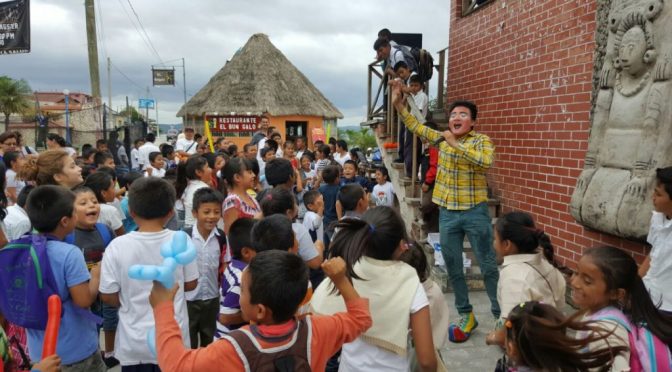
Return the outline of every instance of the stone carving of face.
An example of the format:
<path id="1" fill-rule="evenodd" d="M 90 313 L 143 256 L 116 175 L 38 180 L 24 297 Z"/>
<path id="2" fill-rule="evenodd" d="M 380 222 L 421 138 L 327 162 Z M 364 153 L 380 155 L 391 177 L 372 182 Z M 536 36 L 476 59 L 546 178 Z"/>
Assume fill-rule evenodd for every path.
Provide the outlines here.
<path id="1" fill-rule="evenodd" d="M 646 51 L 646 40 L 644 31 L 639 26 L 635 26 L 626 31 L 622 38 L 622 41 L 618 51 L 619 52 L 618 57 L 623 71 L 632 76 L 637 76 L 646 70 L 647 66 L 645 65 L 644 58 Z"/>

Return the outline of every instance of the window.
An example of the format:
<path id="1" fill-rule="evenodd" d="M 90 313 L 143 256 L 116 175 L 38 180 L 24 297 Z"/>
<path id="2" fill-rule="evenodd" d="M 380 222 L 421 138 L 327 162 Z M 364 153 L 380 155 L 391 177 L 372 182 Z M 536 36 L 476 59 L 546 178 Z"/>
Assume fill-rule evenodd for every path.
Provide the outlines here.
<path id="1" fill-rule="evenodd" d="M 468 15 L 477 10 L 494 1 L 495 0 L 462 0 L 462 16 L 464 16 Z"/>
<path id="2" fill-rule="evenodd" d="M 290 140 L 294 141 L 298 137 L 307 137 L 307 121 L 286 121 L 286 131 L 285 136 L 286 140 Z"/>

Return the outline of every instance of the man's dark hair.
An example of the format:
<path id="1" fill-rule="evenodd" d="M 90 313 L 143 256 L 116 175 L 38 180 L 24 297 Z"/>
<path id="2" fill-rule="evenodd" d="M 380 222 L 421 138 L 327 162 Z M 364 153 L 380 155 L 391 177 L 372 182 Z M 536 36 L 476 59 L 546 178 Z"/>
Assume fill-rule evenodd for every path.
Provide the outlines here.
<path id="1" fill-rule="evenodd" d="M 25 209 L 25 206 L 30 192 L 36 187 L 32 185 L 27 185 L 22 188 L 22 189 L 20 193 L 18 194 L 17 199 L 17 205 L 20 207 Z"/>
<path id="2" fill-rule="evenodd" d="M 471 116 L 471 120 L 476 121 L 477 117 L 478 110 L 476 104 L 470 101 L 464 100 L 458 100 L 453 102 L 449 105 L 447 113 L 448 111 L 449 115 L 456 107 L 466 107 L 470 112 Z"/>
<path id="3" fill-rule="evenodd" d="M 232 144 L 228 146 L 227 150 L 230 156 L 234 156 L 238 151 L 238 146 L 234 144 Z"/>
<path id="4" fill-rule="evenodd" d="M 260 200 L 260 205 L 264 216 L 270 216 L 276 214 L 287 215 L 287 211 L 294 210 L 295 206 L 297 203 L 295 198 L 293 192 L 286 188 L 282 187 L 275 187 L 275 188 L 268 190 Z"/>
<path id="5" fill-rule="evenodd" d="M 231 224 L 227 238 L 228 243 L 231 250 L 232 257 L 236 259 L 242 259 L 242 248 L 254 249 L 252 241 L 252 237 L 251 232 L 256 222 L 257 221 L 251 218 L 239 218 Z"/>
<path id="6" fill-rule="evenodd" d="M 405 61 L 400 61 L 396 63 L 393 68 L 394 72 L 398 72 L 399 70 L 399 69 L 403 68 L 408 69 L 408 66 Z"/>
<path id="7" fill-rule="evenodd" d="M 423 82 L 420 76 L 421 75 L 415 74 L 413 75 L 411 75 L 409 79 L 409 85 L 412 83 L 419 83 L 422 87 L 424 83 Z"/>
<path id="8" fill-rule="evenodd" d="M 256 146 L 256 144 L 248 143 L 246 143 L 243 148 L 243 152 L 246 153 L 247 153 L 250 147 L 252 146 Z"/>
<path id="9" fill-rule="evenodd" d="M 143 178 L 143 174 L 137 171 L 130 171 L 118 179 L 120 189 L 125 187 L 128 189 L 133 182 L 139 178 Z"/>
<path id="10" fill-rule="evenodd" d="M 109 152 L 105 151 L 97 151 L 94 156 L 94 163 L 96 166 L 100 166 L 104 164 L 108 159 L 114 159 L 112 155 Z"/>
<path id="11" fill-rule="evenodd" d="M 275 151 L 279 150 L 278 149 L 278 145 L 277 141 L 270 139 L 268 139 L 265 143 L 265 147 L 266 147 Z"/>
<path id="12" fill-rule="evenodd" d="M 198 211 L 201 205 L 207 203 L 216 203 L 221 207 L 224 200 L 224 196 L 218 191 L 214 189 L 208 187 L 204 187 L 196 191 L 193 196 L 193 211 Z"/>
<path id="13" fill-rule="evenodd" d="M 265 147 L 261 149 L 260 154 L 262 159 L 262 161 L 269 152 L 274 153 L 275 153 L 275 150 L 267 147 Z"/>
<path id="14" fill-rule="evenodd" d="M 385 38 L 381 37 L 380 37 L 374 42 L 373 49 L 377 52 L 379 48 L 384 47 L 390 46 L 389 40 Z"/>
<path id="15" fill-rule="evenodd" d="M 339 170 L 338 166 L 334 165 L 329 165 L 323 169 L 322 174 L 323 181 L 328 184 L 332 184 L 338 179 L 339 175 Z"/>
<path id="16" fill-rule="evenodd" d="M 346 141 L 341 139 L 336 141 L 336 146 L 337 146 L 346 151 L 348 150 L 348 146 Z"/>
<path id="17" fill-rule="evenodd" d="M 251 233 L 252 239 L 252 247 L 258 253 L 268 250 L 276 250 L 287 251 L 294 246 L 294 233 L 292 229 L 292 223 L 286 215 L 277 214 L 266 217 L 257 222 L 253 228 Z"/>
<path id="18" fill-rule="evenodd" d="M 266 163 L 265 173 L 268 184 L 274 187 L 275 186 L 284 184 L 288 182 L 292 177 L 295 174 L 291 163 L 289 160 L 282 158 L 275 158 Z"/>
<path id="19" fill-rule="evenodd" d="M 151 163 L 155 162 L 157 157 L 160 156 L 162 156 L 162 154 L 161 152 L 153 151 L 155 152 L 150 152 L 149 156 L 148 154 L 148 159 L 150 162 Z"/>
<path id="20" fill-rule="evenodd" d="M 102 139 L 98 139 L 96 142 L 96 146 L 97 148 L 101 145 L 107 145 L 107 144 L 106 140 Z"/>
<path id="21" fill-rule="evenodd" d="M 136 145 L 140 142 L 144 142 L 144 139 L 140 138 L 138 140 L 137 138 L 134 142 L 134 145 Z"/>
<path id="22" fill-rule="evenodd" d="M 344 162 L 343 166 L 344 168 L 346 164 L 352 165 L 355 169 L 356 171 L 357 169 L 357 164 L 354 160 L 350 159 Z"/>
<path id="23" fill-rule="evenodd" d="M 302 301 L 306 295 L 309 277 L 308 268 L 301 258 L 296 255 L 286 252 L 272 251 L 258 253 L 248 266 L 247 270 L 250 278 L 250 304 L 261 304 L 268 307 L 272 313 L 274 323 L 282 323 L 292 319 Z"/>
<path id="24" fill-rule="evenodd" d="M 317 190 L 310 190 L 304 194 L 303 199 L 304 205 L 307 206 L 310 204 L 314 203 L 317 198 L 321 195 L 319 191 Z"/>
<path id="25" fill-rule="evenodd" d="M 342 206 L 343 211 L 354 211 L 356 208 L 358 203 L 365 195 L 365 191 L 362 186 L 356 183 L 353 183 L 342 186 L 339 191 L 338 198 Z"/>
<path id="26" fill-rule="evenodd" d="M 139 217 L 145 219 L 154 219 L 163 218 L 173 211 L 176 198 L 175 188 L 169 183 L 163 179 L 155 177 L 144 177 L 133 182 L 129 190 L 129 209 Z"/>
<path id="27" fill-rule="evenodd" d="M 392 40 L 392 34 L 390 30 L 386 28 L 384 28 L 380 30 L 377 35 L 380 38 L 384 38 L 388 40 Z"/>
<path id="28" fill-rule="evenodd" d="M 156 136 L 155 134 L 150 132 L 145 137 L 145 141 L 148 142 L 152 142 L 152 143 L 156 140 Z"/>
<path id="29" fill-rule="evenodd" d="M 664 168 L 660 168 L 656 169 L 656 178 L 657 182 L 661 184 L 664 188 L 669 197 L 672 198 L 672 167 L 668 167 Z"/>
<path id="30" fill-rule="evenodd" d="M 26 211 L 29 218 L 34 229 L 41 233 L 50 233 L 57 229 L 60 222 L 63 217 L 73 217 L 75 195 L 71 191 L 61 186 L 51 185 L 44 185 L 37 187 L 31 191 L 26 203 Z"/>

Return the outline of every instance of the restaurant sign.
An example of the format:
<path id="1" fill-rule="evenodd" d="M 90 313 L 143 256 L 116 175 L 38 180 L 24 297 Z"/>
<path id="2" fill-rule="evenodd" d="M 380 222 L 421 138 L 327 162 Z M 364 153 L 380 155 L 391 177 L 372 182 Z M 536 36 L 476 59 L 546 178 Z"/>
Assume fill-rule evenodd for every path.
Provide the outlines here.
<path id="1" fill-rule="evenodd" d="M 250 116 L 235 115 L 231 116 L 226 116 L 208 117 L 212 131 L 215 132 L 229 133 L 236 132 L 254 132 L 258 130 L 261 117 L 259 116 Z"/>

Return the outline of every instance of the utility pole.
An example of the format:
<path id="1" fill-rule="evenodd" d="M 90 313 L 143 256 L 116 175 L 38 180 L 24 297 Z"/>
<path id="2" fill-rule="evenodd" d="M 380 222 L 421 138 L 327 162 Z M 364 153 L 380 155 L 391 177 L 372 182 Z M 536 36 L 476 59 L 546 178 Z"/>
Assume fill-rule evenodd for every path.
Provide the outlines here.
<path id="1" fill-rule="evenodd" d="M 99 68 L 97 44 L 97 40 L 95 18 L 95 13 L 94 0 L 85 0 L 85 6 L 86 26 L 88 50 L 89 65 L 91 84 L 91 93 L 93 97 L 99 99 L 101 98 L 100 83 Z"/>
<path id="2" fill-rule="evenodd" d="M 146 111 L 145 119 L 148 125 L 149 125 L 149 116 L 148 112 L 149 110 L 149 106 L 146 101 L 145 107 Z M 147 92 L 146 96 L 148 100 L 150 95 L 149 87 L 146 87 L 146 92 Z M 157 129 L 157 133 L 158 135 L 158 131 Z"/>
<path id="3" fill-rule="evenodd" d="M 111 74 L 111 60 L 108 56 L 107 59 L 107 64 L 108 92 L 108 106 L 111 111 L 112 103 L 112 95 Z"/>
<path id="4" fill-rule="evenodd" d="M 185 58 L 182 58 L 183 76 L 183 89 L 184 105 L 185 111 L 184 122 L 183 127 L 186 128 L 188 123 L 188 111 L 187 102 L 186 85 L 187 87 L 186 78 L 186 73 Z"/>

